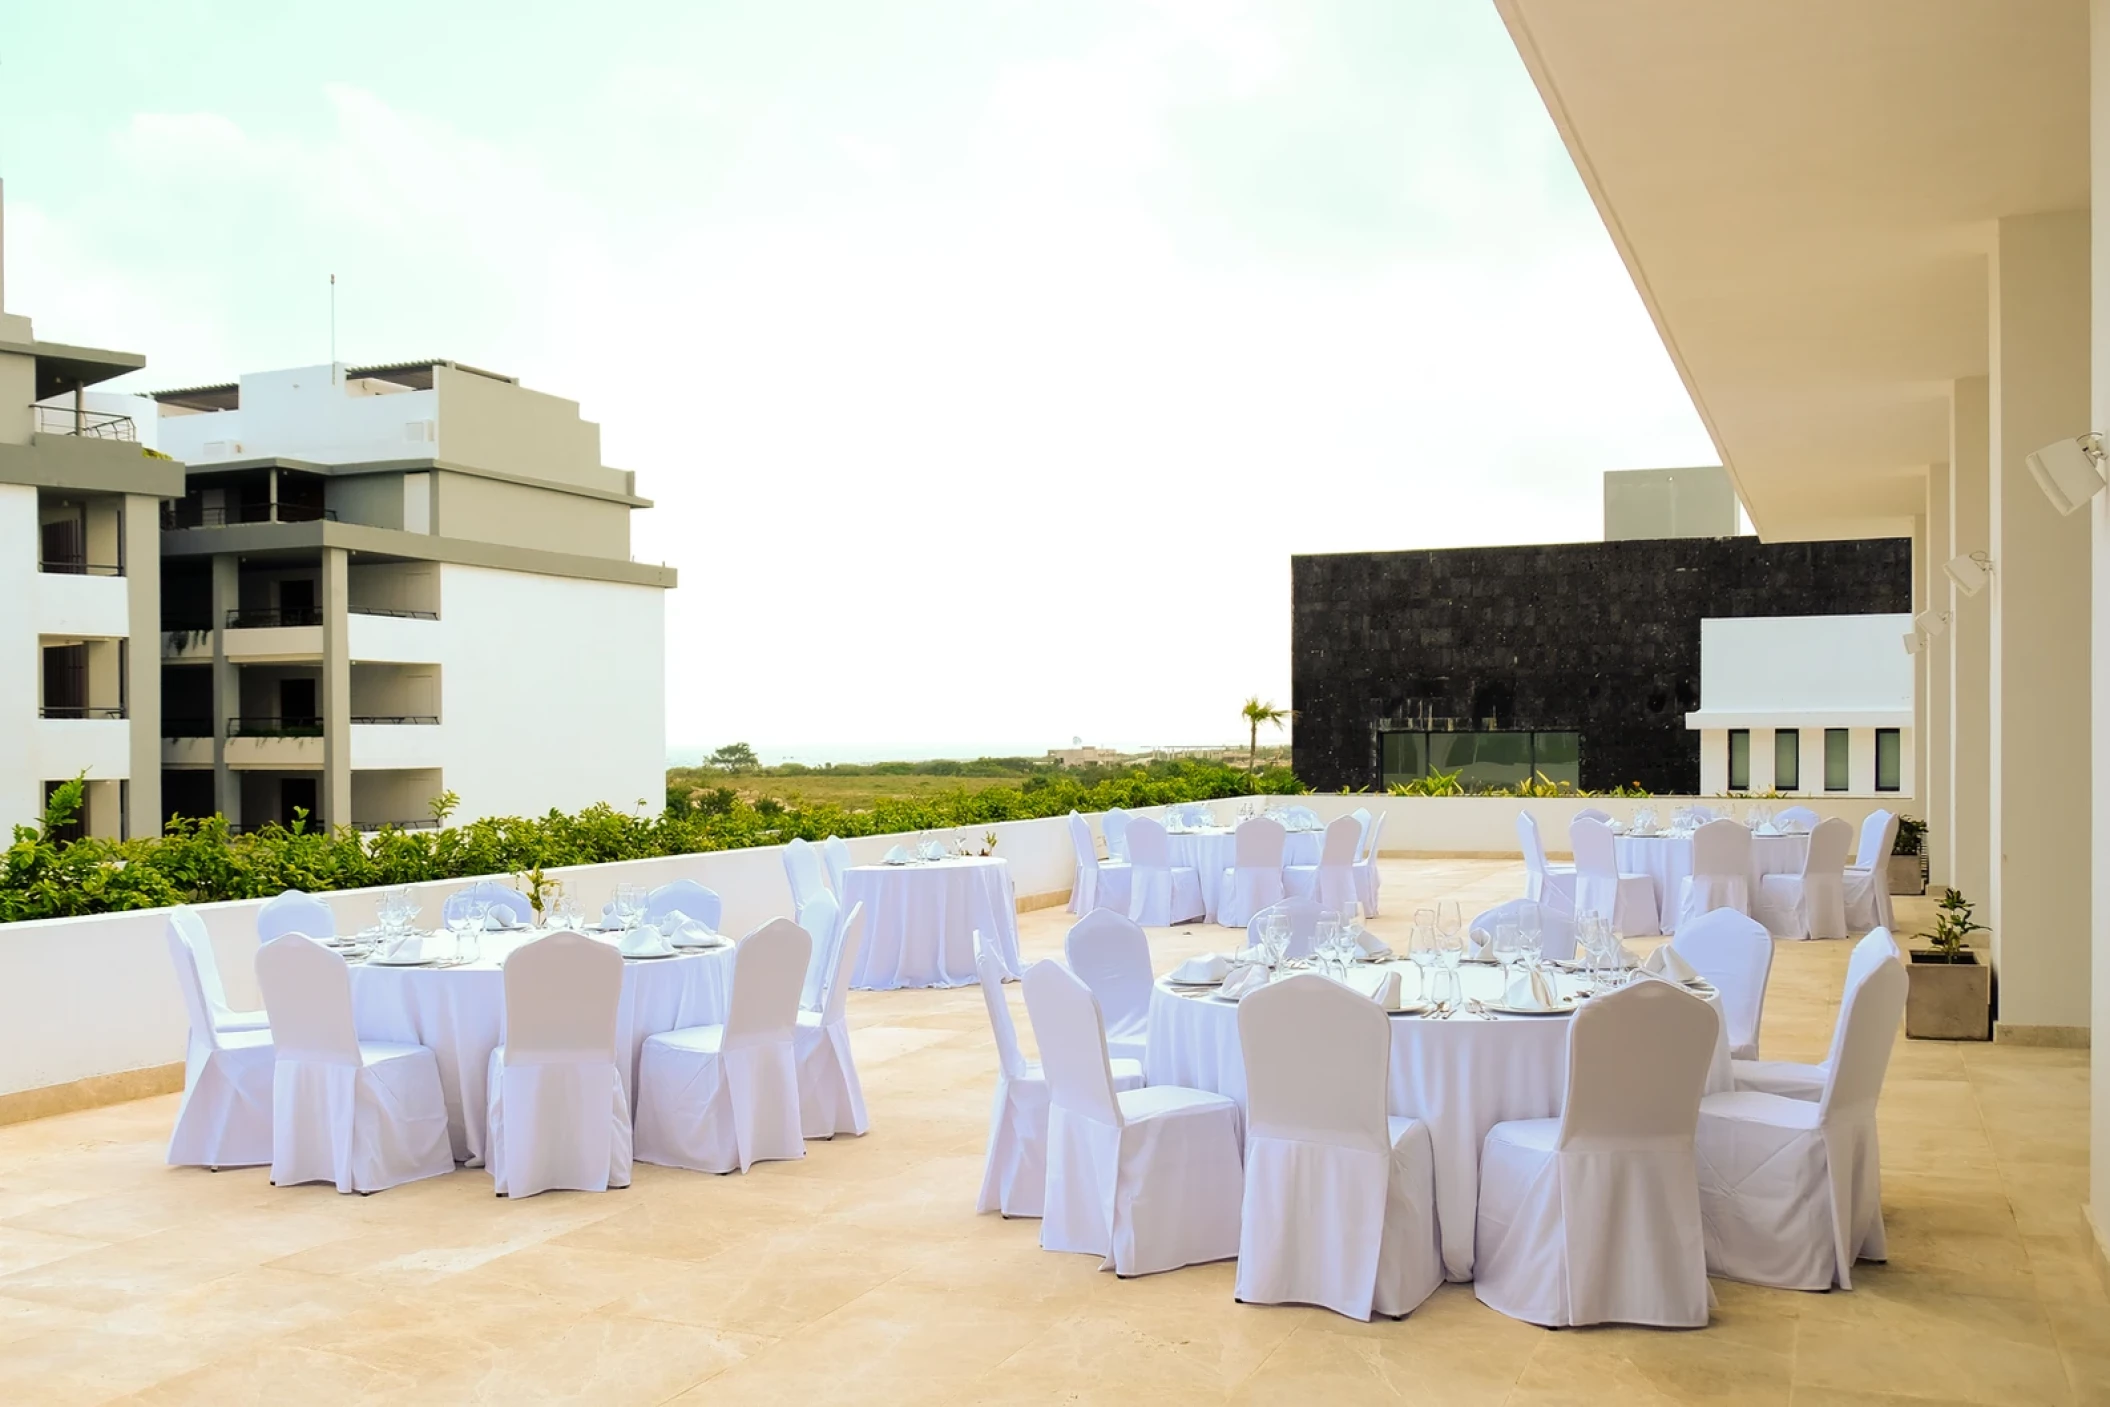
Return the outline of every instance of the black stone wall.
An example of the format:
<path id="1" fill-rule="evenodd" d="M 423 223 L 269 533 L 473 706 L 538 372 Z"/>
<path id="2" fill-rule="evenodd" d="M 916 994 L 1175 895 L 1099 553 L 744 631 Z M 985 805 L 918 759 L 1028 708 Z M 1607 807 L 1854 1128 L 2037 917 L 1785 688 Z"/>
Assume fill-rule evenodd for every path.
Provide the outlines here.
<path id="1" fill-rule="evenodd" d="M 1305 784 L 1324 790 L 1379 785 L 1381 724 L 1422 714 L 1476 721 L 1493 714 L 1504 728 L 1578 731 L 1582 740 L 1582 786 L 1595 790 L 1634 782 L 1656 793 L 1694 793 L 1699 786 L 1699 734 L 1684 728 L 1683 713 L 1700 705 L 1700 620 L 1709 617 L 1886 613 L 1911 610 L 1911 539 L 1762 544 L 1753 536 L 1302 556 L 1292 558 L 1293 766 Z"/>

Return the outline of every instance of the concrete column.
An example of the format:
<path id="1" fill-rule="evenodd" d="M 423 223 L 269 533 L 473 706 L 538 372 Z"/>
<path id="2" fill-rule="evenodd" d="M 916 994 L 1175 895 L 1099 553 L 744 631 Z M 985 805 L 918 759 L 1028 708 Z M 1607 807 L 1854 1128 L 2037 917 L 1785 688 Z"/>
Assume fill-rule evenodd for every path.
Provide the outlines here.
<path id="1" fill-rule="evenodd" d="M 352 819 L 348 615 L 348 554 L 345 549 L 325 547 L 322 551 L 320 604 L 323 624 L 321 711 L 323 716 L 324 772 L 321 799 L 322 819 L 330 826 L 349 825 Z"/>
<path id="2" fill-rule="evenodd" d="M 229 661 L 226 648 L 227 615 L 238 606 L 239 558 L 231 554 L 218 554 L 211 559 L 212 686 L 214 793 L 216 811 L 231 824 L 242 824 L 239 783 L 227 764 L 228 719 L 240 712 L 238 667 Z"/>
<path id="3" fill-rule="evenodd" d="M 130 836 L 158 837 L 165 817 L 161 809 L 162 750 L 160 577 L 159 572 L 159 500 L 146 495 L 128 495 L 124 501 L 121 527 L 128 602 L 127 676 L 130 729 L 129 812 L 125 822 Z"/>
<path id="4" fill-rule="evenodd" d="M 2061 517 L 2037 487 L 2024 461 L 2031 450 L 2090 429 L 2090 218 L 2083 210 L 2001 219 L 1991 275 L 1989 535 L 1991 539 L 1990 742 L 1992 881 L 1986 908 L 1997 980 L 1996 1038 L 2064 1044 L 2085 1042 L 2090 1016 L 2088 987 L 2092 810 L 2090 746 L 2090 514 Z"/>
<path id="5" fill-rule="evenodd" d="M 1948 884 L 1952 841 L 1945 820 L 1949 810 L 1950 698 L 1949 633 L 1923 647 L 1922 708 L 1925 735 L 1922 804 L 1929 823 L 1928 856 L 1930 887 Z M 1953 555 L 1949 525 L 1949 467 L 1944 463 L 1929 466 L 1926 515 L 1926 598 L 1935 608 L 1953 614 L 1948 583 L 1941 566 Z"/>
<path id="6" fill-rule="evenodd" d="M 1948 805 L 1936 823 L 1950 838 L 1948 882 L 1981 907 L 1988 901 L 1991 881 L 1989 726 L 1990 593 L 1968 598 L 1949 584 L 1951 622 L 1947 637 L 1951 712 Z M 1974 377 L 1952 383 L 1948 511 L 1954 556 L 1989 549 L 1988 378 Z"/>

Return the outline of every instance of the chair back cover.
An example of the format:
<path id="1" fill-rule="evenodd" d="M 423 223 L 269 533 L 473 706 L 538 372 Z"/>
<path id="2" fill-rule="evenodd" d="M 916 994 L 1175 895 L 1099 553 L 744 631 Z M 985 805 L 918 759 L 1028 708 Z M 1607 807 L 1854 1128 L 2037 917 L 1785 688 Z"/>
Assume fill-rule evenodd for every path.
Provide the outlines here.
<path id="1" fill-rule="evenodd" d="M 826 890 L 820 856 L 813 846 L 802 838 L 793 838 L 785 848 L 783 861 L 796 911 L 802 911 L 809 899 Z"/>
<path id="2" fill-rule="evenodd" d="M 1312 807 L 1299 805 L 1286 808 L 1284 815 L 1301 825 L 1312 828 L 1316 828 L 1318 823 L 1317 813 Z"/>
<path id="3" fill-rule="evenodd" d="M 721 1050 L 790 1039 L 796 1023 L 802 986 L 813 944 L 806 930 L 790 920 L 778 916 L 743 937 L 736 946 L 729 1007 Z"/>
<path id="4" fill-rule="evenodd" d="M 255 957 L 256 973 L 279 1058 L 359 1066 L 361 1062 L 347 966 L 341 955 L 300 934 L 288 934 L 261 945 Z"/>
<path id="5" fill-rule="evenodd" d="M 225 1011 L 229 1009 L 211 938 L 196 911 L 187 906 L 179 906 L 171 910 L 168 922 L 171 935 L 180 934 L 191 951 L 197 975 L 209 1012 Z"/>
<path id="6" fill-rule="evenodd" d="M 1598 821 L 1609 825 L 1613 819 L 1612 814 L 1600 808 L 1589 807 L 1581 809 L 1575 813 L 1575 820 L 1588 819 Z"/>
<path id="7" fill-rule="evenodd" d="M 1846 990 L 1827 1063 L 1826 1083 L 1820 1102 L 1826 1119 L 1834 1111 L 1872 1110 L 1879 1096 L 1907 998 L 1908 978 L 1903 962 L 1886 954 L 1859 974 L 1860 980 Z"/>
<path id="8" fill-rule="evenodd" d="M 1306 972 L 1265 986 L 1238 1003 L 1237 1021 L 1247 1080 L 1247 1136 L 1270 1137 L 1388 1153 L 1387 1088 L 1392 1030 L 1386 1012 L 1369 998 L 1325 977 Z"/>
<path id="9" fill-rule="evenodd" d="M 998 1052 L 1000 1068 L 1005 1076 L 1016 1079 L 1024 1073 L 1025 1063 L 1003 989 L 1004 971 L 1002 960 L 977 930 L 975 934 L 976 968 Z"/>
<path id="10" fill-rule="evenodd" d="M 1134 816 L 1128 818 L 1126 833 L 1128 856 L 1131 866 L 1137 869 L 1169 869 L 1172 863 L 1169 837 L 1162 824 L 1150 817 Z"/>
<path id="11" fill-rule="evenodd" d="M 824 1002 L 829 973 L 840 928 L 841 910 L 837 898 L 823 889 L 813 895 L 798 908 L 795 923 L 808 934 L 811 945 L 802 987 L 801 1006 L 818 1011 Z"/>
<path id="12" fill-rule="evenodd" d="M 533 922 L 534 912 L 529 900 L 518 891 L 497 881 L 485 880 L 468 886 L 449 896 L 443 904 L 442 917 L 445 921 L 464 915 L 470 903 L 480 900 L 496 906 L 501 905 L 510 911 L 515 922 L 524 924 Z"/>
<path id="13" fill-rule="evenodd" d="M 1389 811 L 1381 811 L 1376 814 L 1368 835 L 1365 857 L 1367 861 L 1374 862 L 1379 858 L 1382 834 L 1389 816 Z"/>
<path id="14" fill-rule="evenodd" d="M 1692 1140 L 1697 1126 L 1700 1103 L 1719 1032 L 1719 1019 L 1711 1006 L 1676 983 L 1641 977 L 1627 986 L 1587 1002 L 1569 1021 L 1568 1082 L 1557 1145 L 1564 1149 L 1595 1144 L 1610 1146 L 1659 1139 Z"/>
<path id="15" fill-rule="evenodd" d="M 1529 810 L 1520 810 L 1517 825 L 1520 846 L 1528 875 L 1535 877 L 1544 877 L 1547 861 L 1536 817 Z"/>
<path id="16" fill-rule="evenodd" d="M 1858 941 L 1850 954 L 1845 981 L 1845 990 L 1850 991 L 1860 979 L 1886 959 L 1903 960 L 1902 952 L 1887 929 L 1879 927 L 1871 930 Z M 1842 995 L 1842 1015 L 1844 1009 Z"/>
<path id="17" fill-rule="evenodd" d="M 1571 844 L 1576 872 L 1581 877 L 1616 879 L 1618 874 L 1615 839 L 1608 822 L 1584 815 L 1579 815 L 1571 824 Z"/>
<path id="18" fill-rule="evenodd" d="M 824 1024 L 833 1024 L 846 1018 L 847 993 L 850 988 L 861 941 L 864 918 L 864 904 L 860 901 L 852 906 L 848 914 L 842 921 L 835 946 L 836 956 L 832 971 L 827 977 L 825 1003 L 822 1009 Z"/>
<path id="19" fill-rule="evenodd" d="M 653 890 L 649 896 L 642 922 L 656 924 L 668 914 L 677 911 L 716 932 L 722 919 L 722 900 L 716 892 L 694 880 L 674 880 Z"/>
<path id="20" fill-rule="evenodd" d="M 216 1049 L 220 1044 L 211 1006 L 204 990 L 200 966 L 190 934 L 176 922 L 172 921 L 166 926 L 166 939 L 189 1021 L 192 1042 L 206 1042 Z"/>
<path id="21" fill-rule="evenodd" d="M 1872 869 L 1883 861 L 1895 839 L 1895 817 L 1889 811 L 1879 808 L 1865 816 L 1859 835 L 1859 843 L 1855 866 L 1862 869 Z"/>
<path id="22" fill-rule="evenodd" d="M 822 842 L 820 847 L 827 880 L 831 889 L 840 898 L 842 894 L 845 872 L 850 867 L 851 859 L 847 842 L 839 836 L 831 835 Z"/>
<path id="23" fill-rule="evenodd" d="M 1353 814 L 1336 818 L 1325 827 L 1319 863 L 1320 868 L 1353 867 L 1361 839 L 1362 824 Z"/>
<path id="24" fill-rule="evenodd" d="M 1845 867 L 1849 849 L 1854 839 L 1853 828 L 1845 821 L 1837 817 L 1817 822 L 1810 835 L 1803 870 L 1804 876 L 1821 875 L 1842 876 Z"/>
<path id="25" fill-rule="evenodd" d="M 507 955 L 502 964 L 504 1007 L 504 1062 L 507 1066 L 612 1061 L 616 1058 L 616 1037 L 624 964 L 619 950 L 606 942 L 574 932 L 557 932 L 524 944 Z"/>
<path id="26" fill-rule="evenodd" d="M 1714 909 L 1680 927 L 1670 946 L 1719 991 L 1732 1048 L 1744 1048 L 1756 1042 L 1774 951 L 1772 937 L 1763 923 L 1734 909 Z"/>
<path id="27" fill-rule="evenodd" d="M 1237 868 L 1279 870 L 1282 866 L 1287 834 L 1283 824 L 1271 818 L 1255 816 L 1240 822 L 1234 834 L 1234 863 Z"/>
<path id="28" fill-rule="evenodd" d="M 1473 931 L 1481 931 L 1493 937 L 1502 922 L 1515 922 L 1528 910 L 1536 908 L 1540 923 L 1541 955 L 1549 961 L 1565 960 L 1574 954 L 1574 919 L 1548 903 L 1520 898 L 1503 902 L 1473 917 L 1467 925 L 1467 931 L 1462 937 L 1469 941 Z"/>
<path id="29" fill-rule="evenodd" d="M 1751 868 L 1751 832 L 1740 823 L 1726 818 L 1705 822 L 1693 834 L 1692 873 L 1696 875 L 1725 876 L 1748 879 Z"/>
<path id="30" fill-rule="evenodd" d="M 1269 915 L 1276 913 L 1287 913 L 1290 918 L 1291 939 L 1285 956 L 1294 959 L 1310 957 L 1313 950 L 1317 919 L 1321 906 L 1315 898 L 1291 896 L 1257 912 L 1247 926 L 1248 946 L 1258 946 Z"/>
<path id="31" fill-rule="evenodd" d="M 1084 983 L 1095 999 L 1103 1021 L 1117 1031 L 1145 1030 L 1153 979 L 1147 936 L 1141 927 L 1121 913 L 1102 908 L 1086 915 L 1068 930 L 1065 941 L 1065 959 L 1072 974 Z M 1140 831 L 1132 828 L 1131 839 L 1141 839 Z M 1137 828 L 1146 822 L 1137 817 Z"/>
<path id="32" fill-rule="evenodd" d="M 336 932 L 333 912 L 325 901 L 297 889 L 288 889 L 265 903 L 259 911 L 256 922 L 259 942 L 267 942 L 284 934 L 297 932 L 318 939 L 333 937 Z"/>
<path id="33" fill-rule="evenodd" d="M 1068 825 L 1078 864 L 1083 869 L 1096 872 L 1099 866 L 1095 843 L 1089 825 L 1079 813 L 1073 810 L 1069 813 Z"/>
<path id="34" fill-rule="evenodd" d="M 1094 1122 L 1119 1127 L 1124 1123 L 1112 1081 L 1104 1031 L 1098 1004 L 1088 986 L 1060 962 L 1045 959 L 1027 968 L 1021 980 L 1052 1104 Z"/>
<path id="35" fill-rule="evenodd" d="M 1774 817 L 1777 826 L 1799 823 L 1807 827 L 1813 827 L 1819 822 L 1819 814 L 1812 808 L 1800 806 L 1785 808 Z"/>
<path id="36" fill-rule="evenodd" d="M 1102 817 L 1102 828 L 1110 859 L 1130 860 L 1127 838 L 1127 832 L 1130 816 L 1123 807 L 1109 807 Z"/>

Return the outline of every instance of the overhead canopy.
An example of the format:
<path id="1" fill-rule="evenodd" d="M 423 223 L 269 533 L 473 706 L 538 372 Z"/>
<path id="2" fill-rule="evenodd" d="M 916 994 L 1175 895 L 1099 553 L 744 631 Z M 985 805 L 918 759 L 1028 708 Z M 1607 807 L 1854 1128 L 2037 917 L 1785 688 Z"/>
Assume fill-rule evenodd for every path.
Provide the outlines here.
<path id="1" fill-rule="evenodd" d="M 146 359 L 140 354 L 36 340 L 20 343 L 0 342 L 0 350 L 33 357 L 35 366 L 35 399 L 39 401 L 112 379 L 143 367 Z"/>
<path id="2" fill-rule="evenodd" d="M 2088 208 L 2088 6 L 2085 0 L 1941 4 L 1897 0 L 1495 0 L 1761 536 L 1778 539 L 1899 534 L 1922 505 L 1924 466 L 1947 459 L 1947 383 L 1987 372 L 1987 254 L 2000 216 Z"/>

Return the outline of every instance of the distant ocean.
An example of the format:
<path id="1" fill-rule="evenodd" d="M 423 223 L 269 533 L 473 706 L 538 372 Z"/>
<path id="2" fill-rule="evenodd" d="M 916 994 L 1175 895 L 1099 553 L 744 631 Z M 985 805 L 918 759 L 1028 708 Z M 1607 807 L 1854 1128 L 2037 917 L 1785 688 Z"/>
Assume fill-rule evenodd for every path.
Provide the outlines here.
<path id="1" fill-rule="evenodd" d="M 1013 740 L 984 743 L 936 742 L 868 744 L 752 744 L 763 765 L 797 762 L 811 766 L 834 764 L 948 759 L 969 760 L 984 757 L 1043 757 L 1052 748 L 1071 745 L 1066 742 L 1022 742 Z M 667 766 L 695 766 L 715 748 L 691 744 L 668 747 Z M 1127 752 L 1145 751 L 1160 744 L 1094 741 L 1091 745 Z M 1220 746 L 1244 746 L 1235 739 Z M 1200 745 L 1190 741 L 1178 745 L 1185 747 Z"/>

